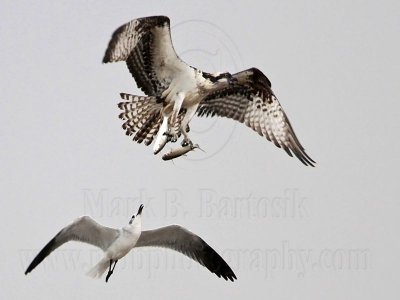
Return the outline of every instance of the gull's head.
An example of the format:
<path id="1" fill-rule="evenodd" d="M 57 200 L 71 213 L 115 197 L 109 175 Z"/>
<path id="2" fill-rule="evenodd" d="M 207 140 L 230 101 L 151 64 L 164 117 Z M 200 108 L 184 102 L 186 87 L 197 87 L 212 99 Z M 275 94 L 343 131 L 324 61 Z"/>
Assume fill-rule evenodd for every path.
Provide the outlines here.
<path id="1" fill-rule="evenodd" d="M 132 216 L 129 222 L 129 224 L 133 224 L 135 221 L 135 223 L 140 222 L 141 218 L 141 214 L 144 207 L 144 206 L 142 203 L 139 208 L 137 213 Z"/>

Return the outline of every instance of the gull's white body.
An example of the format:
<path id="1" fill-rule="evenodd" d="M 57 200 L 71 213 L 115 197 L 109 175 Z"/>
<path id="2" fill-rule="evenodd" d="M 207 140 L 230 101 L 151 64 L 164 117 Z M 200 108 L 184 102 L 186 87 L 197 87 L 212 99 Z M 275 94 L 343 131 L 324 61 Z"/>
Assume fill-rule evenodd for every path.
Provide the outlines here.
<path id="1" fill-rule="evenodd" d="M 106 257 L 114 260 L 119 259 L 125 256 L 136 244 L 140 236 L 141 232 L 141 226 L 139 222 L 138 226 L 132 225 L 127 226 L 121 229 L 119 238 L 113 243 L 110 246 L 105 253 Z"/>
<path id="2" fill-rule="evenodd" d="M 106 249 L 104 257 L 86 274 L 94 278 L 100 278 L 109 267 L 110 261 L 116 261 L 122 258 L 128 254 L 135 246 L 141 234 L 141 225 L 140 214 L 131 225 L 125 226 L 119 230 L 119 237 Z"/>

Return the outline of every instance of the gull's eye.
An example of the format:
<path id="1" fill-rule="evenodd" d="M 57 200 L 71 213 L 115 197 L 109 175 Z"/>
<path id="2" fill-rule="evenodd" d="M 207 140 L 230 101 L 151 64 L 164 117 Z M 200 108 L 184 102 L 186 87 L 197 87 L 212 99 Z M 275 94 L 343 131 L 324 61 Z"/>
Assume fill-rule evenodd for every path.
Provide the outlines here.
<path id="1" fill-rule="evenodd" d="M 132 224 L 133 221 L 135 217 L 135 216 L 134 214 L 129 222 L 129 224 Z"/>

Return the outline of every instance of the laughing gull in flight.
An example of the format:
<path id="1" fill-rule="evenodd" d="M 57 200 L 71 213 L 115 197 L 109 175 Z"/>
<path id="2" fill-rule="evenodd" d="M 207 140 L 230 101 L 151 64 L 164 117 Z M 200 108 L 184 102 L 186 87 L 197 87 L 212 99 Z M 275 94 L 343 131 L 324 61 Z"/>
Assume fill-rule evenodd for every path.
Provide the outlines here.
<path id="1" fill-rule="evenodd" d="M 87 274 L 94 278 L 100 278 L 108 268 L 106 279 L 106 283 L 112 274 L 118 260 L 125 256 L 132 248 L 137 247 L 151 246 L 168 248 L 179 252 L 193 259 L 218 276 L 228 280 L 234 281 L 237 277 L 232 270 L 219 254 L 212 249 L 208 244 L 197 235 L 178 225 L 172 225 L 152 230 L 141 231 L 141 214 L 144 206 L 140 205 L 137 214 L 132 216 L 128 225 L 120 229 L 116 229 L 103 226 L 98 223 L 88 216 L 83 216 L 77 219 L 71 224 L 63 228 L 39 253 L 33 260 L 25 272 L 25 276 L 30 272 L 38 265 L 53 251 L 65 243 L 71 241 L 78 241 L 88 243 L 101 248 L 105 253 L 104 257 Z"/>

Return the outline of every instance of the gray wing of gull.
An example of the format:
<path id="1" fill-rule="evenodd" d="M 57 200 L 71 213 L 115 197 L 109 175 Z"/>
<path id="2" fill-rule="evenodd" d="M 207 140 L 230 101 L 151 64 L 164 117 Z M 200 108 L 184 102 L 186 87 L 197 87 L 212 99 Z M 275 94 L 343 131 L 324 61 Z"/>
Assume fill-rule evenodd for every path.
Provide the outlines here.
<path id="1" fill-rule="evenodd" d="M 25 276 L 30 272 L 46 258 L 53 251 L 65 243 L 71 241 L 78 241 L 90 244 L 99 247 L 104 251 L 119 237 L 119 230 L 103 226 L 98 223 L 88 216 L 84 216 L 77 219 L 72 223 L 61 230 L 39 253 L 33 260 L 25 272 Z"/>
<path id="2" fill-rule="evenodd" d="M 152 230 L 143 231 L 135 247 L 151 246 L 168 248 L 179 252 L 191 258 L 207 268 L 210 271 L 219 277 L 223 277 L 224 279 L 234 281 L 237 277 L 229 266 L 218 253 L 209 246 L 205 241 L 195 234 L 184 228 L 178 225 L 172 225 Z"/>

